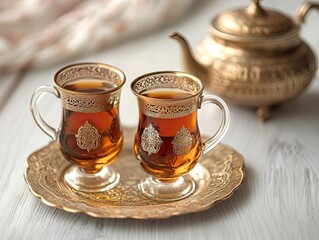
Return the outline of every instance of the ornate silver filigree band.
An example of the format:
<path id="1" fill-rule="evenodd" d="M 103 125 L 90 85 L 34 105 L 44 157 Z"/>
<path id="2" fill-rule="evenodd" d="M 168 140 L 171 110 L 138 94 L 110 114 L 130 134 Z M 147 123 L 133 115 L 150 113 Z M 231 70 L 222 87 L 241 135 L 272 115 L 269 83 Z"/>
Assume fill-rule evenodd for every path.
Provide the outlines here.
<path id="1" fill-rule="evenodd" d="M 201 89 L 201 85 L 190 77 L 186 76 L 179 76 L 175 74 L 171 73 L 160 73 L 157 75 L 153 75 L 147 76 L 142 78 L 137 81 L 136 82 L 133 87 L 133 91 L 137 93 L 140 93 L 154 89 L 163 87 L 166 88 L 176 88 L 183 89 L 189 92 L 194 93 L 198 93 Z"/>
<path id="2" fill-rule="evenodd" d="M 179 103 L 173 104 L 172 103 L 165 101 L 168 103 L 164 105 L 162 105 L 155 103 L 148 103 L 140 99 L 138 101 L 140 111 L 145 115 L 149 117 L 165 119 L 169 119 L 183 117 L 188 115 L 196 111 L 198 107 L 198 101 L 197 97 L 195 97 L 191 99 L 186 103 L 185 102 L 178 104 Z"/>
<path id="3" fill-rule="evenodd" d="M 77 95 L 71 94 L 67 92 L 61 92 L 61 99 L 62 105 L 65 109 L 77 112 L 92 113 L 98 112 L 107 111 L 111 110 L 113 107 L 118 105 L 120 96 L 120 90 L 110 93 L 106 94 L 94 95 Z"/>
<path id="4" fill-rule="evenodd" d="M 180 72 L 156 72 L 146 75 L 142 76 L 133 81 L 131 88 L 138 98 L 139 109 L 143 114 L 147 116 L 156 118 L 169 119 L 183 117 L 189 115 L 197 110 L 199 101 L 198 98 L 200 96 L 203 89 L 201 82 L 196 78 L 186 73 Z M 142 93 L 152 90 L 161 88 L 170 89 L 180 89 L 190 93 L 192 97 L 177 99 L 161 99 L 144 98 Z"/>
<path id="5" fill-rule="evenodd" d="M 94 63 L 83 63 L 66 66 L 57 72 L 54 77 L 55 84 L 59 87 L 59 91 L 61 99 L 62 105 L 65 109 L 77 112 L 92 113 L 106 111 L 110 111 L 113 107 L 118 105 L 120 96 L 120 87 L 124 84 L 125 80 L 125 76 L 123 72 L 116 68 L 105 64 L 99 63 Z M 101 80 L 101 82 L 110 83 L 116 87 L 112 91 L 103 93 L 95 94 L 83 94 L 76 92 L 65 90 L 64 87 L 66 83 L 73 82 L 79 80 L 93 80 L 95 79 Z"/>
<path id="6" fill-rule="evenodd" d="M 61 87 L 67 82 L 76 80 L 81 79 L 89 78 L 90 79 L 94 78 L 99 79 L 106 79 L 111 82 L 117 86 L 120 86 L 123 82 L 123 78 L 120 72 L 121 71 L 116 71 L 115 69 L 111 69 L 105 66 L 93 63 L 92 64 L 88 63 L 89 64 L 81 65 L 74 65 L 62 70 L 56 74 L 55 79 L 57 85 Z"/>

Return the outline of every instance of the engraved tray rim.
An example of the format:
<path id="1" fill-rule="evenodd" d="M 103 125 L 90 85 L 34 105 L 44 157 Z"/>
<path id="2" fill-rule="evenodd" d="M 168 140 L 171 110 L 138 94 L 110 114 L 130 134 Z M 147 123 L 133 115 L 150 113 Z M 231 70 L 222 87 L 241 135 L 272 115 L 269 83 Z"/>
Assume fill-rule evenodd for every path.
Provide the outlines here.
<path id="1" fill-rule="evenodd" d="M 92 217 L 105 218 L 124 218 L 147 219 L 160 219 L 191 213 L 204 211 L 210 208 L 217 203 L 227 199 L 231 197 L 235 191 L 239 188 L 243 181 L 244 177 L 244 158 L 235 149 L 223 144 L 219 144 L 214 148 L 222 148 L 231 152 L 235 155 L 238 166 L 235 170 L 239 173 L 235 182 L 233 179 L 233 187 L 229 188 L 227 192 L 225 192 L 217 197 L 209 199 L 203 199 L 209 197 L 203 197 L 192 201 L 193 195 L 204 193 L 206 188 L 211 185 L 206 185 L 189 197 L 178 201 L 168 202 L 160 202 L 150 199 L 149 200 L 157 203 L 140 206 L 134 206 L 112 205 L 108 204 L 104 205 L 99 202 L 96 207 L 92 209 L 95 211 L 88 210 L 87 203 L 88 202 L 76 201 L 78 199 L 62 199 L 49 189 L 47 185 L 41 185 L 41 179 L 34 180 L 30 174 L 33 166 L 32 159 L 43 151 L 51 147 L 56 148 L 59 144 L 53 140 L 46 145 L 35 151 L 29 155 L 26 161 L 26 167 L 24 175 L 24 178 L 32 194 L 40 199 L 44 204 L 48 206 L 62 209 L 68 212 L 77 213 L 84 213 Z M 63 164 L 69 165 L 65 159 Z M 183 202 L 189 202 L 183 207 Z M 134 159 L 134 160 L 138 166 L 136 159 Z M 60 185 L 59 189 L 63 191 Z M 204 203 L 200 204 L 202 200 Z M 72 190 L 78 193 L 78 191 Z"/>

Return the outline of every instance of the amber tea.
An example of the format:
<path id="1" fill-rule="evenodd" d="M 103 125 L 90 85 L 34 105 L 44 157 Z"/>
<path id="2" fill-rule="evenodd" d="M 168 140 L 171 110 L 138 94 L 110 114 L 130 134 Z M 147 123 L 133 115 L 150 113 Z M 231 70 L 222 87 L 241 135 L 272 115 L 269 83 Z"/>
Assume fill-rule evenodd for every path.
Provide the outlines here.
<path id="1" fill-rule="evenodd" d="M 113 106 L 110 104 L 108 111 L 95 112 L 93 113 L 77 112 L 63 108 L 63 120 L 61 132 L 59 136 L 61 151 L 66 158 L 80 166 L 81 169 L 87 172 L 94 173 L 100 171 L 102 167 L 113 162 L 117 156 L 122 147 L 122 134 L 120 126 L 120 121 L 118 115 L 118 106 Z M 93 93 L 106 92 L 116 87 L 114 84 L 96 80 L 83 80 L 79 81 L 74 81 L 63 86 L 64 89 L 83 93 Z"/>
<path id="2" fill-rule="evenodd" d="M 88 93 L 101 93 L 109 91 L 117 87 L 114 83 L 96 79 L 81 79 L 79 80 L 71 81 L 64 84 L 63 87 L 64 89 L 73 91 L 77 92 Z"/>
<path id="3" fill-rule="evenodd" d="M 138 130 L 136 136 L 134 148 L 141 165 L 145 170 L 159 179 L 167 181 L 174 179 L 190 171 L 195 165 L 201 153 L 201 146 L 200 133 L 197 124 L 197 112 L 195 111 L 189 115 L 176 118 L 167 119 L 157 118 L 147 116 L 140 110 L 140 120 Z M 161 88 L 143 92 L 142 95 L 156 99 L 168 99 L 175 100 L 187 98 L 193 95 L 188 92 L 180 89 Z M 155 149 L 148 149 L 147 143 L 145 138 L 152 139 L 152 142 L 156 145 Z M 143 143 L 143 137 L 145 141 Z"/>
<path id="4" fill-rule="evenodd" d="M 174 201 L 187 197 L 195 191 L 196 187 L 196 181 L 189 172 L 194 168 L 202 154 L 206 154 L 219 142 L 226 132 L 229 125 L 229 111 L 226 104 L 221 99 L 216 96 L 203 96 L 203 86 L 199 79 L 187 73 L 172 71 L 164 71 L 146 74 L 135 79 L 131 84 L 132 91 L 137 97 L 139 109 L 139 123 L 135 137 L 134 146 L 135 154 L 140 164 L 150 175 L 142 180 L 138 185 L 139 190 L 148 197 L 162 201 Z M 204 142 L 202 142 L 197 122 L 197 110 L 207 103 L 218 106 L 221 110 L 222 114 L 222 121 L 218 130 L 211 138 Z"/>
<path id="5" fill-rule="evenodd" d="M 61 154 L 73 165 L 67 165 L 63 172 L 63 179 L 67 185 L 77 190 L 87 192 L 103 192 L 115 187 L 119 182 L 120 174 L 114 170 L 110 164 L 116 160 L 122 147 L 123 140 L 119 117 L 119 104 L 121 89 L 125 82 L 125 76 L 122 71 L 112 66 L 102 63 L 86 62 L 88 63 L 77 63 L 61 68 L 54 76 L 54 86 L 41 86 L 34 93 L 31 99 L 31 111 L 35 121 L 42 131 L 59 143 Z M 39 110 L 38 104 L 41 98 L 44 94 L 52 94 L 61 100 L 62 112 L 62 120 L 59 127 L 55 128 L 46 123 L 42 117 Z"/>

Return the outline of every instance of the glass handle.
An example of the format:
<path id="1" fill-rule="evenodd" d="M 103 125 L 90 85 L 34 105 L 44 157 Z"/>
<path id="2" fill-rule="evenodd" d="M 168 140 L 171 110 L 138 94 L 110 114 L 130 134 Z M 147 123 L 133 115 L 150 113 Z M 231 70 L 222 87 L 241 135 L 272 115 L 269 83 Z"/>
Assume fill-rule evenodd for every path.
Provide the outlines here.
<path id="1" fill-rule="evenodd" d="M 55 87 L 51 86 L 41 86 L 36 90 L 32 96 L 30 104 L 30 108 L 34 119 L 36 123 L 40 128 L 40 129 L 54 140 L 56 140 L 58 135 L 58 129 L 56 129 L 48 125 L 43 119 L 39 111 L 39 107 L 38 106 L 40 101 L 43 96 L 49 93 L 54 94 L 57 98 L 61 98 L 60 97 L 59 93 Z"/>
<path id="2" fill-rule="evenodd" d="M 204 155 L 205 154 L 207 153 L 215 147 L 225 135 L 230 123 L 230 113 L 229 109 L 224 101 L 220 98 L 216 96 L 210 95 L 206 96 L 203 96 L 201 100 L 200 108 L 207 104 L 207 103 L 211 103 L 216 105 L 221 109 L 222 115 L 222 120 L 219 128 L 215 134 L 209 139 L 205 142 L 203 143 L 203 147 L 202 151 Z"/>

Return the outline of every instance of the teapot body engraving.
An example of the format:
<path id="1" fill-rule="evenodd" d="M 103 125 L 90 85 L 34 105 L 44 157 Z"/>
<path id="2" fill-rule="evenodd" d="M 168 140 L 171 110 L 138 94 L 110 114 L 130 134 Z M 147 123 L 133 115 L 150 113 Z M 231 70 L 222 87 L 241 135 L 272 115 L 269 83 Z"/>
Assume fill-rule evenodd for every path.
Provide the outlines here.
<path id="1" fill-rule="evenodd" d="M 182 49 L 184 69 L 201 79 L 207 89 L 223 98 L 227 101 L 239 105 L 256 108 L 258 117 L 262 120 L 266 120 L 269 116 L 270 107 L 292 99 L 300 95 L 310 83 L 317 68 L 316 58 L 312 50 L 299 36 L 301 22 L 303 22 L 306 14 L 312 8 L 319 9 L 319 4 L 308 2 L 303 3 L 297 12 L 297 18 L 294 20 L 276 11 L 262 8 L 257 0 L 251 3 L 247 8 L 228 10 L 213 19 L 209 34 L 202 40 L 193 55 L 185 38 L 180 33 L 173 33 L 171 37 L 179 42 Z"/>

